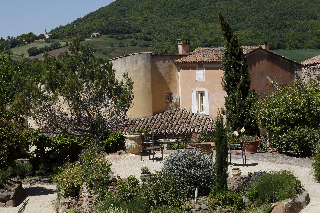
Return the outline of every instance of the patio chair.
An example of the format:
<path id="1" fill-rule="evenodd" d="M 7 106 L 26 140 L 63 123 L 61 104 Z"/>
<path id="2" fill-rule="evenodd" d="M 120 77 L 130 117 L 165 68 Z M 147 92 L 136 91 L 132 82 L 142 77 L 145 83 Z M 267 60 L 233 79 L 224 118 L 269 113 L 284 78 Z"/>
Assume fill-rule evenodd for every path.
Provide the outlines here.
<path id="1" fill-rule="evenodd" d="M 150 140 L 148 135 L 144 134 L 140 135 L 142 144 L 141 155 L 141 162 L 142 160 L 142 156 L 144 152 L 147 152 L 149 156 L 149 161 L 150 159 L 150 155 L 152 151 L 153 157 L 153 162 L 154 160 L 155 150 L 160 150 L 162 154 L 162 160 L 163 158 L 163 146 L 156 145 L 154 140 Z"/>
<path id="2" fill-rule="evenodd" d="M 243 144 L 230 144 L 229 147 L 229 152 L 228 150 L 229 158 L 229 162 L 231 165 L 231 155 L 234 154 L 236 155 L 241 153 L 242 160 L 243 166 L 246 165 L 246 155 L 245 150 Z"/>

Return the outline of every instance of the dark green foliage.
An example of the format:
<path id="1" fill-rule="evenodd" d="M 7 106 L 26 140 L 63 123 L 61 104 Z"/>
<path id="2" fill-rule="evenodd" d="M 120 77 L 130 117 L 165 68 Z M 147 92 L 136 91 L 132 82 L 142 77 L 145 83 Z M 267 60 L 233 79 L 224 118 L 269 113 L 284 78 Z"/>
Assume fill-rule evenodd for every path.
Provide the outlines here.
<path id="1" fill-rule="evenodd" d="M 176 39 L 186 37 L 192 40 L 191 49 L 194 49 L 199 46 L 222 46 L 222 40 L 217 17 L 216 11 L 220 11 L 224 14 L 236 31 L 244 45 L 259 45 L 264 41 L 268 41 L 273 49 L 317 49 L 320 47 L 318 27 L 319 23 L 317 12 L 320 10 L 318 2 L 314 0 L 284 0 L 270 1 L 266 0 L 258 1 L 242 1 L 240 0 L 228 1 L 188 0 L 180 1 L 169 0 L 167 1 L 138 0 L 136 1 L 116 1 L 66 25 L 58 27 L 50 32 L 54 38 L 63 38 L 67 36 L 78 36 L 78 34 L 88 37 L 94 32 L 98 32 L 103 35 L 111 34 L 121 36 L 133 35 L 136 40 L 147 40 L 151 38 L 153 45 L 159 53 L 177 53 Z"/>
<path id="2" fill-rule="evenodd" d="M 160 172 L 155 173 L 157 174 L 153 174 L 151 178 L 144 182 L 142 186 L 139 185 L 139 181 L 133 176 L 128 177 L 127 181 L 122 180 L 118 177 L 119 181 L 116 188 L 116 191 L 107 193 L 99 206 L 99 210 L 102 212 L 122 209 L 122 211 L 135 212 L 150 212 L 152 209 L 152 212 L 173 212 L 174 210 L 178 210 L 175 212 L 181 212 L 181 206 L 186 200 L 186 194 L 181 191 L 177 186 L 179 180 L 175 176 Z"/>
<path id="3" fill-rule="evenodd" d="M 226 91 L 227 95 L 225 98 L 225 110 L 222 112 L 226 115 L 227 121 L 227 126 L 232 128 L 233 130 L 237 130 L 243 127 L 247 130 L 247 134 L 254 135 L 258 134 L 257 129 L 258 131 L 257 125 L 252 118 L 253 114 L 250 110 L 254 102 L 257 98 L 253 91 L 249 92 L 251 81 L 250 75 L 248 71 L 248 65 L 246 64 L 247 60 L 243 53 L 243 49 L 239 43 L 237 36 L 233 32 L 232 28 L 220 12 L 219 15 L 219 19 L 222 32 L 225 42 L 225 49 L 223 52 L 222 63 L 224 74 L 222 81 L 222 88 Z"/>
<path id="4" fill-rule="evenodd" d="M 266 173 L 258 178 L 254 181 L 251 181 L 248 185 L 246 189 L 246 194 L 251 202 L 260 205 L 270 203 L 274 203 L 286 199 L 290 198 L 294 198 L 301 190 L 301 183 L 291 172 L 285 171 L 278 172 L 274 172 Z"/>
<path id="5" fill-rule="evenodd" d="M 0 188 L 4 187 L 3 186 L 3 184 L 5 184 L 9 179 L 9 175 L 10 175 L 8 170 L 4 170 L 0 169 Z"/>
<path id="6" fill-rule="evenodd" d="M 199 191 L 199 195 L 207 195 L 210 191 L 210 186 L 214 183 L 215 179 L 214 163 L 212 159 L 208 156 L 202 152 L 191 149 L 186 149 L 188 150 L 178 151 L 173 153 L 168 156 L 164 162 L 164 165 L 162 171 L 169 174 L 173 174 L 179 181 L 177 187 L 187 192 L 188 197 L 193 197 L 196 187 Z"/>
<path id="7" fill-rule="evenodd" d="M 168 174 L 163 172 L 156 172 L 154 175 L 153 173 L 150 179 L 149 179 L 143 184 L 142 189 L 144 196 L 146 196 L 152 206 L 156 207 L 160 206 L 179 207 L 186 201 L 186 192 L 178 187 L 179 183 L 180 180 L 172 174 Z"/>
<path id="8" fill-rule="evenodd" d="M 314 161 L 316 161 L 312 164 L 314 172 L 314 176 L 316 180 L 316 181 L 320 182 L 320 153 L 319 153 L 315 156 Z"/>
<path id="9" fill-rule="evenodd" d="M 109 134 L 108 138 L 104 141 L 105 147 L 105 148 L 107 151 L 116 152 L 118 150 L 123 150 L 125 147 L 125 138 L 123 134 L 118 132 L 113 132 Z"/>
<path id="10" fill-rule="evenodd" d="M 128 202 L 132 201 L 135 197 L 139 195 L 140 191 L 139 184 L 139 180 L 138 180 L 132 175 L 130 175 L 127 179 L 126 181 L 122 180 L 118 175 L 118 183 L 116 188 L 117 192 L 117 197 L 120 201 L 124 202 Z"/>
<path id="11" fill-rule="evenodd" d="M 209 206 L 210 207 L 214 209 L 223 208 L 231 208 L 234 210 L 238 211 L 244 209 L 245 207 L 242 197 L 238 194 L 230 190 L 228 190 L 217 192 L 213 186 L 213 190 L 210 192 L 209 199 L 210 199 Z"/>
<path id="12" fill-rule="evenodd" d="M 215 189 L 219 192 L 227 190 L 227 184 L 228 172 L 227 174 L 228 168 L 228 161 L 227 163 L 228 155 L 228 148 L 227 137 L 225 129 L 223 123 L 223 117 L 220 113 L 216 119 L 215 132 L 215 136 L 216 154 L 215 161 L 216 159 L 215 166 L 216 179 L 215 184 Z"/>
<path id="13" fill-rule="evenodd" d="M 105 197 L 104 198 L 104 199 L 98 207 L 100 213 L 101 212 L 108 212 L 112 213 L 119 212 L 119 213 L 126 212 L 143 213 L 150 212 L 150 207 L 151 207 L 146 196 L 140 195 L 135 196 L 132 200 L 126 201 L 120 200 L 117 196 L 109 195 Z"/>
<path id="14" fill-rule="evenodd" d="M 108 161 L 104 160 L 102 152 L 103 148 L 94 143 L 89 145 L 88 148 L 83 150 L 80 156 L 79 155 L 80 160 L 72 164 L 68 163 L 66 167 L 62 168 L 60 173 L 54 176 L 54 181 L 57 182 L 57 186 L 58 196 L 76 196 L 78 195 L 81 183 L 87 182 L 89 187 L 99 194 L 99 199 L 103 197 L 107 194 L 108 180 L 110 177 L 109 173 L 111 165 Z"/>
<path id="15" fill-rule="evenodd" d="M 23 179 L 27 177 L 32 175 L 33 173 L 33 167 L 31 163 L 23 163 L 25 164 L 20 163 L 16 163 L 16 164 L 8 168 L 8 171 L 10 175 L 10 177 L 21 179 Z"/>

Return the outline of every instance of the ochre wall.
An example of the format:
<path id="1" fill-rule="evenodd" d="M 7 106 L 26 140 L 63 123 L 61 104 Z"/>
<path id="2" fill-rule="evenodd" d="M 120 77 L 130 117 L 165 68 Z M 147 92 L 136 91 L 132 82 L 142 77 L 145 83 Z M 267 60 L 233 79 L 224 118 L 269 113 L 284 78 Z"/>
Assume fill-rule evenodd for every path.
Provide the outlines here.
<path id="1" fill-rule="evenodd" d="M 207 90 L 209 94 L 209 115 L 215 117 L 224 105 L 224 97 L 226 96 L 226 92 L 223 89 L 221 84 L 223 73 L 222 66 L 219 64 L 201 64 L 205 71 L 204 75 L 205 77 L 204 81 L 197 81 L 196 78 L 197 70 L 199 65 L 195 64 L 190 65 L 182 64 L 180 66 L 180 103 L 181 107 L 188 108 L 186 109 L 192 110 L 192 91 L 202 91 Z"/>
<path id="2" fill-rule="evenodd" d="M 111 61 L 113 67 L 116 71 L 116 77 L 121 79 L 124 72 L 128 72 L 129 77 L 134 81 L 133 89 L 134 98 L 132 104 L 132 105 L 127 114 L 130 117 L 145 117 L 153 115 L 152 108 L 152 104 L 151 81 L 151 53 L 145 53 L 141 54 L 132 55 L 116 59 Z"/>
<path id="3" fill-rule="evenodd" d="M 154 114 L 165 111 L 168 107 L 168 103 L 166 103 L 165 98 L 165 94 L 169 92 L 175 94 L 179 94 L 179 86 L 178 71 L 173 61 L 182 57 L 179 55 L 153 55 L 152 58 L 151 70 L 151 74 L 152 78 L 151 77 L 152 99 L 152 110 Z M 175 105 L 179 106 L 178 101 Z"/>
<path id="4" fill-rule="evenodd" d="M 247 56 L 247 62 L 249 65 L 249 71 L 251 79 L 251 86 L 250 88 L 255 90 L 260 96 L 260 98 L 265 96 L 265 93 L 277 91 L 271 84 L 267 78 L 267 76 L 272 80 L 278 82 L 278 84 L 288 84 L 292 85 L 294 81 L 294 72 L 297 68 L 295 64 L 283 58 L 278 57 L 266 51 L 261 50 L 254 52 L 254 54 L 249 53 Z"/>
<path id="5" fill-rule="evenodd" d="M 121 57 L 110 61 L 113 63 L 113 67 L 116 71 L 116 77 L 120 79 L 123 73 L 127 71 L 130 78 L 131 77 L 134 83 L 133 90 L 134 97 L 132 106 L 127 113 L 129 117 L 136 118 L 147 117 L 166 110 L 168 106 L 165 101 L 165 96 L 166 92 L 176 93 L 177 94 L 179 90 L 178 85 L 178 71 L 173 61 L 184 56 L 181 55 L 160 55 L 149 53 L 142 53 Z"/>

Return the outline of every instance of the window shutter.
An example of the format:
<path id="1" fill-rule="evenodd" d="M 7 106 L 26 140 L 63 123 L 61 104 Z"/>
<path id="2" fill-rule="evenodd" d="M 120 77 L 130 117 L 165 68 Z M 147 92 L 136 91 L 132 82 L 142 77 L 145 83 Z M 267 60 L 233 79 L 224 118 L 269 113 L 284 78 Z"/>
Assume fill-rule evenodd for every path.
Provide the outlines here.
<path id="1" fill-rule="evenodd" d="M 197 113 L 197 102 L 196 95 L 196 91 L 192 91 L 192 113 Z"/>
<path id="2" fill-rule="evenodd" d="M 209 96 L 207 91 L 205 91 L 205 104 L 204 102 L 205 106 L 205 114 L 208 115 L 209 115 Z"/>

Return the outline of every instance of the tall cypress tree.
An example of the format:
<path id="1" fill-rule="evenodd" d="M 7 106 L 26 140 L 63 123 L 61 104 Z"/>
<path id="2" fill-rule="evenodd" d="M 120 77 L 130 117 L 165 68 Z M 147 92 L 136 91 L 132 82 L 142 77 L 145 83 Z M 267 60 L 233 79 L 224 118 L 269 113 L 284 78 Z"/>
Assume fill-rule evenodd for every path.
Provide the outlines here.
<path id="1" fill-rule="evenodd" d="M 215 161 L 216 183 L 216 188 L 217 192 L 219 192 L 227 190 L 227 183 L 228 173 L 227 175 L 228 167 L 227 159 L 228 155 L 228 150 L 226 132 L 223 123 L 223 116 L 219 113 L 217 118 L 216 120 L 215 133 L 216 153 Z"/>
<path id="2" fill-rule="evenodd" d="M 243 53 L 243 49 L 239 44 L 237 36 L 233 32 L 232 28 L 222 15 L 223 14 L 219 13 L 219 19 L 221 27 L 225 42 L 225 48 L 224 53 L 222 59 L 222 64 L 224 72 L 224 76 L 222 80 L 222 85 L 227 94 L 225 98 L 225 110 L 222 112 L 226 115 L 227 121 L 227 126 L 231 127 L 234 130 L 239 130 L 243 127 L 245 127 L 246 131 L 248 130 L 250 134 L 257 134 L 257 125 L 251 117 L 250 114 L 250 109 L 254 101 L 251 101 L 253 97 L 258 98 L 255 92 L 250 90 L 251 79 L 248 70 L 247 60 Z"/>

